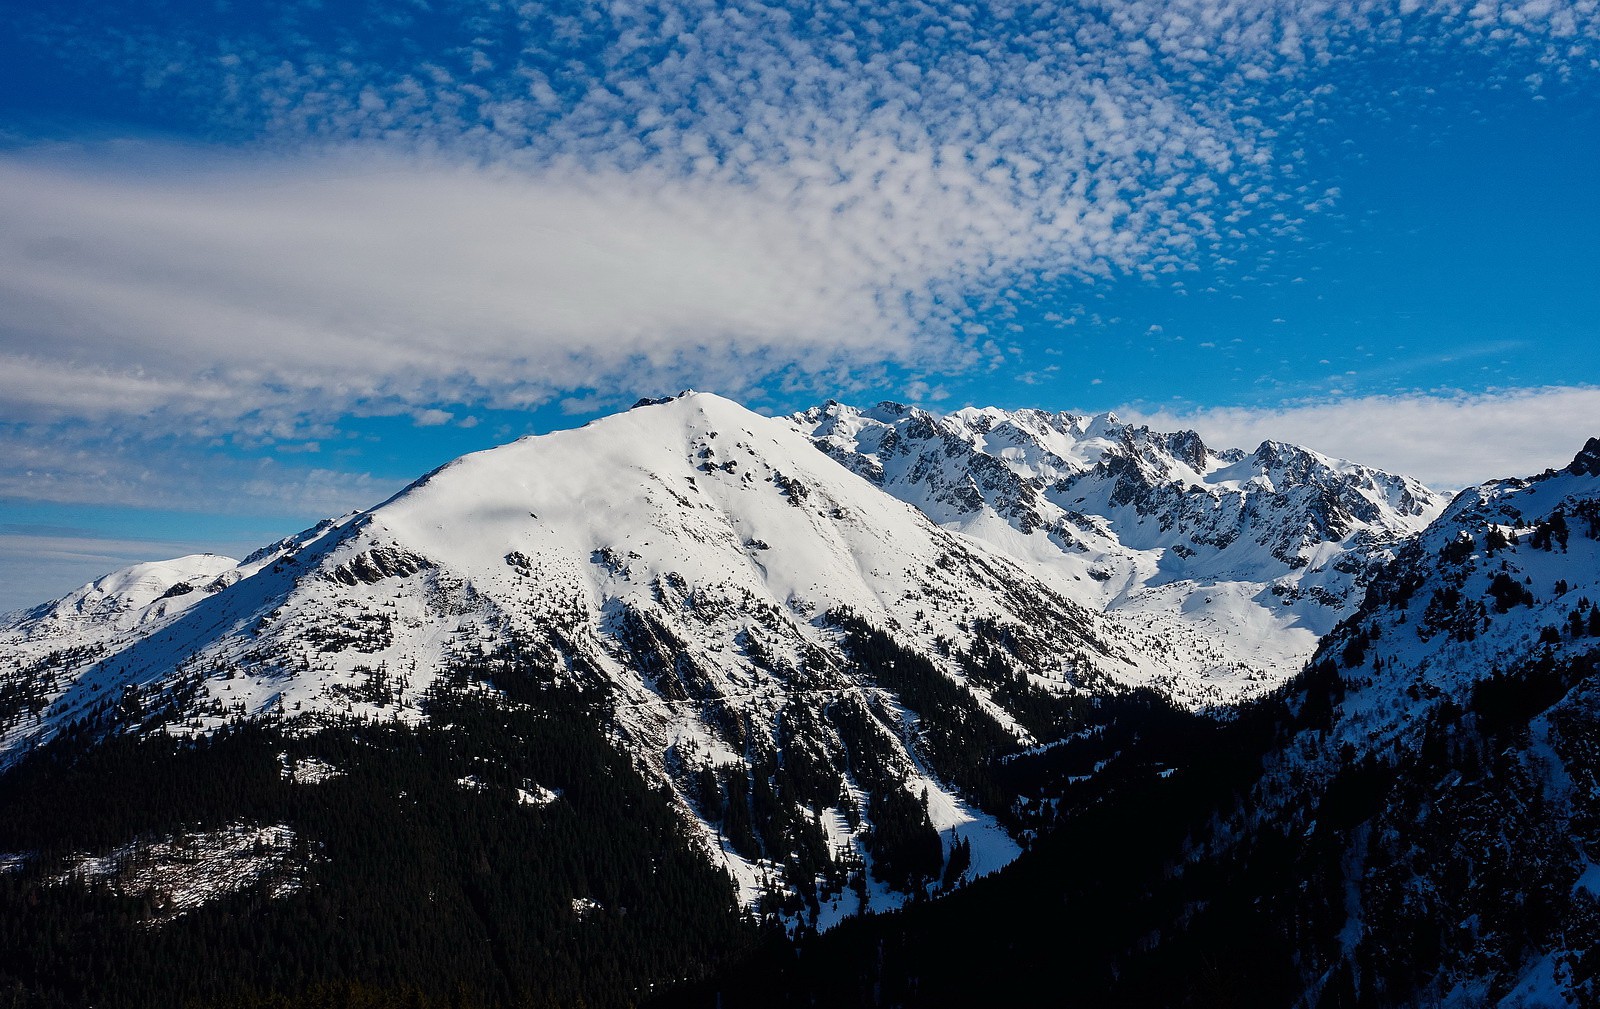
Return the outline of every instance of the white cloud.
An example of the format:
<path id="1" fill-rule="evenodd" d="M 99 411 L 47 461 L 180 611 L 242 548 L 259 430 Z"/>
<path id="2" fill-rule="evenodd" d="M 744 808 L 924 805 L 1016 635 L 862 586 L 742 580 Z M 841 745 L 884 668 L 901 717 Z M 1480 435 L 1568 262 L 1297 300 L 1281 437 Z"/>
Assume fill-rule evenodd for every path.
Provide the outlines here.
<path id="1" fill-rule="evenodd" d="M 401 411 L 474 403 L 517 405 L 630 377 L 652 388 L 691 383 L 737 393 L 779 371 L 832 375 L 844 367 L 891 360 L 932 368 L 970 363 L 981 332 L 951 307 L 996 296 L 1020 273 L 1158 272 L 1217 239 L 1215 219 L 1248 217 L 1275 175 L 1271 128 L 1231 107 L 1242 86 L 1223 53 L 1269 62 L 1279 13 L 1245 7 L 1221 21 L 1134 3 L 1107 12 L 1022 10 L 979 27 L 955 7 L 892 5 L 869 32 L 849 7 L 809 9 L 803 18 L 768 5 L 646 3 L 596 4 L 573 22 L 554 20 L 535 4 L 497 8 L 442 2 L 430 22 L 431 48 L 401 50 L 317 4 L 318 36 L 238 35 L 221 51 L 210 20 L 141 26 L 139 14 L 60 24 L 41 11 L 35 33 L 130 80 L 143 80 L 148 99 L 263 140 L 237 158 L 127 145 L 0 161 L 1 353 L 42 377 L 0 382 L 0 409 L 27 421 L 122 415 L 230 421 L 245 413 L 335 415 L 355 402 L 384 399 Z M 1197 77 L 1191 53 L 1220 69 Z"/>
<path id="2" fill-rule="evenodd" d="M 454 419 L 454 415 L 448 411 L 434 408 L 415 411 L 412 415 L 413 423 L 420 427 L 441 426 L 449 423 Z"/>
<path id="3" fill-rule="evenodd" d="M 340 409 L 359 397 L 395 397 L 414 403 L 475 398 L 517 404 L 634 369 L 673 373 L 688 359 L 713 378 L 735 375 L 752 356 L 771 366 L 904 356 L 919 345 L 905 299 L 943 265 L 873 241 L 874 221 L 751 187 L 710 186 L 650 173 L 516 175 L 484 169 L 420 164 L 369 153 L 303 160 L 267 168 L 213 162 L 180 178 L 73 171 L 12 159 L 0 164 L 0 298 L 8 307 L 0 338 L 9 365 L 0 381 L 0 403 L 17 419 L 96 416 L 154 410 L 224 416 L 267 407 L 278 397 Z"/>
<path id="4" fill-rule="evenodd" d="M 1185 412 L 1118 409 L 1119 418 L 1165 430 L 1193 428 L 1211 445 L 1251 448 L 1268 439 L 1304 445 L 1326 454 L 1416 477 L 1436 487 L 1454 489 L 1497 478 L 1529 475 L 1566 465 L 1590 437 L 1600 436 L 1600 387 L 1584 386 L 1509 390 L 1480 394 L 1376 396 L 1265 409 L 1221 408 Z"/>
<path id="5" fill-rule="evenodd" d="M 1045 116 L 1016 91 L 1025 81 L 988 85 L 1011 118 L 989 127 L 874 112 L 868 124 L 768 111 L 774 122 L 725 124 L 732 132 L 783 141 L 771 160 L 674 162 L 673 151 L 702 149 L 708 134 L 674 135 L 671 150 L 637 165 L 607 164 L 592 151 L 480 161 L 391 146 L 349 145 L 268 155 L 128 144 L 0 157 L 0 304 L 0 356 L 15 367 L 0 383 L 0 408 L 22 421 L 143 414 L 148 424 L 236 421 L 245 414 L 335 416 L 359 402 L 386 401 L 402 412 L 460 404 L 529 405 L 575 387 L 615 385 L 625 377 L 650 389 L 693 383 L 738 394 L 781 370 L 820 376 L 883 360 L 954 369 L 971 362 L 987 329 L 959 318 L 968 299 L 989 298 L 1017 274 L 1040 269 L 1088 274 L 1160 263 L 1210 228 L 1191 202 L 1143 184 L 1144 173 L 1228 171 L 1252 139 L 1219 134 L 1153 84 L 1084 82 L 1078 67 L 1072 84 L 1053 83 Z M 1018 151 L 1002 155 L 990 140 L 1008 132 Z"/>

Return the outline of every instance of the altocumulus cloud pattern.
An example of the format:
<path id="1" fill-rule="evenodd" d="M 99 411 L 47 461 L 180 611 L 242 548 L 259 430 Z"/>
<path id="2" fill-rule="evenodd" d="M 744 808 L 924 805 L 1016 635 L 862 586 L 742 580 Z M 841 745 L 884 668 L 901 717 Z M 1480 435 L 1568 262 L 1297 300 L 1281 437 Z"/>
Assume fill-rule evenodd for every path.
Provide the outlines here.
<path id="1" fill-rule="evenodd" d="M 173 5 L 28 16 L 20 36 L 64 53 L 81 72 L 115 78 L 190 132 L 191 144 L 14 154 L 3 165 L 0 295 L 19 309 L 6 325 L 5 401 L 22 417 L 122 411 L 217 415 L 344 407 L 352 396 L 473 397 L 518 404 L 628 368 L 674 373 L 686 354 L 730 386 L 789 367 L 815 374 L 876 360 L 973 361 L 995 351 L 962 312 L 1030 280 L 1125 270 L 1180 273 L 1248 232 L 1289 232 L 1333 196 L 1298 176 L 1294 124 L 1318 113 L 1320 69 L 1382 49 L 1476 49 L 1527 75 L 1592 74 L 1595 4 L 1188 2 L 1077 4 L 342 4 L 215 12 Z M 85 386 L 80 362 L 91 355 L 105 367 Z"/>

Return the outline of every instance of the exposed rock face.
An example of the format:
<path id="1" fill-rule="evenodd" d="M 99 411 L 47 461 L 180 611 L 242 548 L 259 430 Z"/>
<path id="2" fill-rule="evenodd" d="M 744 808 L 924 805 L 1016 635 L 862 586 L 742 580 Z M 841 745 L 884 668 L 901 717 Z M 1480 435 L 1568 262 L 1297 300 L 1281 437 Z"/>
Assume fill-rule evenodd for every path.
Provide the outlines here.
<path id="1" fill-rule="evenodd" d="M 1568 472 L 1580 476 L 1600 476 L 1600 438 L 1590 438 L 1582 449 L 1567 468 Z"/>

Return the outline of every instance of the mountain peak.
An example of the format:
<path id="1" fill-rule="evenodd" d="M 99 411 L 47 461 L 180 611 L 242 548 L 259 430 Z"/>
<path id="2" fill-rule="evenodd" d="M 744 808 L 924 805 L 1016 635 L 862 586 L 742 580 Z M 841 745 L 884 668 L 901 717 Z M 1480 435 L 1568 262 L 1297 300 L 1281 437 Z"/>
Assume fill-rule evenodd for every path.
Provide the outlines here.
<path id="1" fill-rule="evenodd" d="M 642 397 L 628 407 L 629 411 L 642 408 L 669 405 L 677 402 L 711 400 L 735 405 L 747 410 L 743 405 L 719 395 L 690 388 L 686 388 L 674 394 L 655 397 Z"/>
<path id="2" fill-rule="evenodd" d="M 1575 475 L 1600 476 L 1600 438 L 1591 437 L 1567 467 L 1568 471 Z"/>

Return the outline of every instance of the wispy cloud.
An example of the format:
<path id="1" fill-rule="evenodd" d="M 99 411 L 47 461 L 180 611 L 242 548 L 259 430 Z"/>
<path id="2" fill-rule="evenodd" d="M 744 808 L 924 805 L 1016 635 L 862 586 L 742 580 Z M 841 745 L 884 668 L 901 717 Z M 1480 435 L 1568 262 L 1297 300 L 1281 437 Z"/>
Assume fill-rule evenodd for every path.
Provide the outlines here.
<path id="1" fill-rule="evenodd" d="M 271 458 L 249 459 L 195 451 L 193 441 L 182 439 L 151 440 L 138 431 L 107 433 L 86 425 L 58 428 L 0 427 L 0 499 L 24 502 L 79 502 L 137 508 L 195 510 L 224 515 L 278 515 L 310 520 L 372 505 L 402 487 L 415 473 L 388 478 L 359 470 L 343 470 L 333 466 L 302 467 L 283 464 Z"/>
<path id="2" fill-rule="evenodd" d="M 383 33 L 339 7 L 227 25 L 115 6 L 77 24 L 37 15 L 30 34 L 132 83 L 147 97 L 252 141 L 242 158 L 123 145 L 13 157 L 0 165 L 0 295 L 9 307 L 0 345 L 16 378 L 0 389 L 0 403 L 22 419 L 142 412 L 185 419 L 288 409 L 334 415 L 359 399 L 394 398 L 422 410 L 462 400 L 515 405 L 632 375 L 660 387 L 687 379 L 731 391 L 781 371 L 825 375 L 878 360 L 957 368 L 983 353 L 956 317 L 968 300 L 997 296 L 1020 270 L 1089 275 L 1116 269 L 1153 271 L 1187 256 L 1276 200 L 1268 127 L 1216 98 L 1248 86 L 1240 65 L 1226 60 L 1199 86 L 1184 32 L 1216 33 L 1216 24 L 1134 5 L 1067 11 L 886 7 L 870 18 L 843 8 L 635 3 L 489 9 L 445 2 L 430 13 L 387 8 Z M 1223 35 L 1251 51 L 1272 40 L 1271 15 L 1254 11 Z"/>
<path id="3" fill-rule="evenodd" d="M 1589 437 L 1600 437 L 1600 387 L 1584 386 L 1518 390 L 1471 395 L 1451 394 L 1362 397 L 1268 409 L 1204 409 L 1190 412 L 1123 410 L 1118 416 L 1164 430 L 1194 428 L 1211 445 L 1251 448 L 1268 439 L 1301 444 L 1324 453 L 1412 476 L 1437 487 L 1455 489 L 1498 478 L 1529 475 L 1568 464 Z"/>

